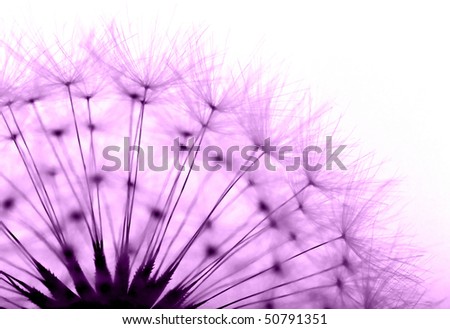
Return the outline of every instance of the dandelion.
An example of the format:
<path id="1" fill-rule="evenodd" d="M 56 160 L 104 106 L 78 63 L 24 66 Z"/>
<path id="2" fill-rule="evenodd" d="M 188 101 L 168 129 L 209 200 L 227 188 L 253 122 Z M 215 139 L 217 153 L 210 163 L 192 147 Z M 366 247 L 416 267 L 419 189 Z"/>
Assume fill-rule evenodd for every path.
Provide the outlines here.
<path id="1" fill-rule="evenodd" d="M 326 137 L 337 132 L 334 126 L 326 122 L 328 107 L 314 105 L 307 90 L 299 89 L 294 94 L 279 75 L 268 76 L 252 65 L 227 66 L 224 55 L 209 49 L 198 34 L 161 38 L 157 31 L 151 31 L 149 38 L 127 33 L 116 24 L 112 24 L 102 33 L 72 34 L 68 43 L 58 39 L 49 42 L 36 35 L 18 48 L 5 40 L 2 44 L 2 72 L 0 83 L 1 116 L 0 143 L 2 158 L 0 176 L 0 306 L 8 308 L 407 308 L 421 305 L 422 287 L 415 266 L 414 253 L 397 235 L 387 238 L 391 225 L 390 181 L 377 183 L 372 164 L 364 157 L 348 162 L 346 170 L 310 170 L 302 164 L 323 162 Z M 147 169 L 150 162 L 154 165 L 171 164 L 164 170 Z M 305 157 L 305 148 L 312 145 L 317 147 Z M 290 152 L 274 152 L 283 147 Z M 112 161 L 118 168 L 109 170 Z M 167 152 L 170 146 L 178 152 Z"/>

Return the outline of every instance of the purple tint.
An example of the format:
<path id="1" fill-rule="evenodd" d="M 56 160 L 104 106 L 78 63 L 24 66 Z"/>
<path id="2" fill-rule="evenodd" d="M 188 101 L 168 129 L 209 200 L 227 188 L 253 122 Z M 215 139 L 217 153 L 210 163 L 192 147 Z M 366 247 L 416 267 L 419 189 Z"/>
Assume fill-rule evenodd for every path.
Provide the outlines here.
<path id="1" fill-rule="evenodd" d="M 338 145 L 336 128 L 327 122 L 328 106 L 314 106 L 308 91 L 288 92 L 283 77 L 264 75 L 264 68 L 240 65 L 238 75 L 227 63 L 224 55 L 208 50 L 200 35 L 179 34 L 175 39 L 156 37 L 149 40 L 125 34 L 119 26 L 112 24 L 106 31 L 73 36 L 72 40 L 45 41 L 34 37 L 28 47 L 3 41 L 0 83 L 0 146 L 2 159 L 0 167 L 0 306 L 6 308 L 302 308 L 407 308 L 424 306 L 419 272 L 414 263 L 415 249 L 402 247 L 402 242 L 394 232 L 391 205 L 393 181 L 379 182 L 374 177 L 377 168 L 366 158 L 343 160 L 348 170 L 309 171 L 299 166 L 297 171 L 286 170 L 308 145 L 316 145 L 325 151 L 326 136 L 333 136 L 333 145 Z M 171 146 L 176 138 L 184 148 L 179 160 L 185 171 L 170 167 L 165 171 L 139 170 L 140 147 L 154 146 L 153 162 L 157 164 L 164 146 Z M 214 162 L 224 164 L 221 171 L 191 170 L 201 160 L 197 151 L 185 143 L 193 138 L 196 145 L 227 150 L 236 145 L 251 146 L 247 160 L 232 152 L 216 155 Z M 119 155 L 129 170 L 106 171 L 101 169 L 106 160 L 102 151 L 108 146 L 122 144 L 125 137 L 137 148 L 132 153 Z M 238 170 L 269 154 L 263 146 L 268 137 L 277 147 L 292 146 L 292 152 L 272 159 L 278 169 Z M 324 155 L 311 153 L 311 164 L 321 160 Z"/>

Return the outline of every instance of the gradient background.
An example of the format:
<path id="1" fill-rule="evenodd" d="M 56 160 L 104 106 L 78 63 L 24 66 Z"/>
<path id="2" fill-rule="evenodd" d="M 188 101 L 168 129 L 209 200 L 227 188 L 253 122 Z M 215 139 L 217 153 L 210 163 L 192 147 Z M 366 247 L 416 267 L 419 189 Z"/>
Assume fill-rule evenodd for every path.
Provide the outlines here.
<path id="1" fill-rule="evenodd" d="M 429 270 L 427 284 L 433 297 L 446 298 L 440 306 L 450 309 L 450 173 L 447 166 L 450 162 L 449 140 L 450 108 L 450 45 L 449 40 L 450 22 L 445 1 L 377 1 L 372 4 L 364 4 L 360 1 L 241 1 L 237 0 L 217 1 L 148 1 L 102 1 L 88 0 L 66 1 L 0 0 L 0 35 L 8 35 L 15 25 L 35 29 L 38 25 L 47 33 L 56 33 L 56 28 L 74 21 L 78 23 L 99 24 L 113 17 L 134 21 L 157 19 L 176 28 L 201 25 L 216 35 L 215 42 L 219 45 L 226 42 L 229 51 L 245 59 L 257 49 L 259 54 L 265 54 L 270 63 L 286 62 L 293 78 L 301 80 L 312 88 L 313 96 L 320 100 L 329 100 L 335 104 L 335 112 L 344 114 L 342 124 L 360 144 L 363 151 L 374 153 L 376 159 L 384 163 L 380 170 L 382 175 L 402 177 L 401 199 L 405 206 L 400 218 L 407 227 L 406 233 L 415 237 L 414 244 L 424 250 L 423 266 Z"/>

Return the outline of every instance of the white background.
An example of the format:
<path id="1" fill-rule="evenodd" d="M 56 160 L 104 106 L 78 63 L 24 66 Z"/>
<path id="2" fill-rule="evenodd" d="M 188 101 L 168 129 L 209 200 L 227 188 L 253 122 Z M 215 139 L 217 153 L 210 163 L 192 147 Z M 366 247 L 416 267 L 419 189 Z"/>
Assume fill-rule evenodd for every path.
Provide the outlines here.
<path id="1" fill-rule="evenodd" d="M 449 323 L 448 310 L 323 310 L 238 310 L 231 309 L 223 310 L 198 310 L 188 309 L 186 310 L 53 310 L 1 310 L 2 324 L 5 328 L 19 328 L 42 327 L 47 329 L 60 328 L 70 329 L 89 328 L 96 326 L 112 329 L 132 327 L 197 329 L 202 328 L 228 328 L 232 329 L 251 328 L 297 328 L 301 327 L 310 328 L 323 328 L 332 329 L 336 328 L 357 329 L 363 328 L 368 329 L 391 328 L 432 328 L 441 329 L 448 328 Z M 254 317 L 254 325 L 226 325 L 220 324 L 210 325 L 186 324 L 144 325 L 124 325 L 122 317 L 155 317 L 159 316 L 172 317 L 178 316 L 201 317 L 205 315 L 209 317 L 221 317 L 223 313 L 230 322 L 232 317 Z M 291 324 L 277 325 L 272 324 L 264 325 L 266 316 L 270 319 L 272 314 L 279 314 L 281 319 L 283 313 L 288 314 L 304 314 L 326 314 L 326 325 L 308 325 Z"/>
<path id="2" fill-rule="evenodd" d="M 417 243 L 427 251 L 426 264 L 430 269 L 430 290 L 435 297 L 450 298 L 450 192 L 449 151 L 450 45 L 450 13 L 445 1 L 370 1 L 211 1 L 128 1 L 9 1 L 0 1 L 0 35 L 9 33 L 13 23 L 43 26 L 51 31 L 56 25 L 73 19 L 99 23 L 112 17 L 125 16 L 132 20 L 158 19 L 169 21 L 174 25 L 205 25 L 217 36 L 216 44 L 227 38 L 230 49 L 238 52 L 247 53 L 257 48 L 267 55 L 286 60 L 293 75 L 311 84 L 315 97 L 333 100 L 338 111 L 345 113 L 344 124 L 354 129 L 352 135 L 358 139 L 365 150 L 374 152 L 377 158 L 388 163 L 382 169 L 397 172 L 403 179 L 404 200 L 406 205 L 401 217 L 417 235 Z M 450 307 L 450 300 L 443 302 L 442 307 Z"/>

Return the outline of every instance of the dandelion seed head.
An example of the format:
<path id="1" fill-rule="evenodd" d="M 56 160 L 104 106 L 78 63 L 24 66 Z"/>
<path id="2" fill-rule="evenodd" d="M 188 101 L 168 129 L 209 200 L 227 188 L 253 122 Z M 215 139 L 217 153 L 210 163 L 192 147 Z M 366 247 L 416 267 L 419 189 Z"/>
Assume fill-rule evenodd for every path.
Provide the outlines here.
<path id="1" fill-rule="evenodd" d="M 343 308 L 414 307 L 419 305 L 420 279 L 411 276 L 414 261 L 407 261 L 414 250 L 382 235 L 386 223 L 391 224 L 389 213 L 389 182 L 375 182 L 372 164 L 365 158 L 347 160 L 348 170 L 308 170 L 303 166 L 288 170 L 311 144 L 326 150 L 326 136 L 337 137 L 332 141 L 339 145 L 335 123 L 327 122 L 328 106 L 314 106 L 310 91 L 290 84 L 279 74 L 267 75 L 264 65 L 230 65 L 225 53 L 211 49 L 211 40 L 202 33 L 181 34 L 165 37 L 153 28 L 140 36 L 113 22 L 102 32 L 72 33 L 68 41 L 58 38 L 45 41 L 39 34 L 32 34 L 29 50 L 25 44 L 12 51 L 14 44 L 4 41 L 2 51 L 15 55 L 3 65 L 9 67 L 0 78 L 1 123 L 0 146 L 5 157 L 0 166 L 0 248 L 9 258 L 0 256 L 0 307 L 74 308 L 247 308 Z M 275 147 L 292 146 L 291 152 L 284 156 L 272 154 L 265 143 L 269 137 Z M 313 163 L 323 162 L 326 155 L 316 153 L 305 159 Z M 278 169 L 274 171 L 262 165 L 269 157 Z M 238 147 L 248 146 L 247 158 L 243 157 Z M 219 170 L 212 170 L 203 166 L 207 160 Z M 179 154 L 168 152 L 171 146 L 179 146 Z M 21 68 L 21 75 L 15 76 L 10 68 Z M 200 152 L 207 147 L 213 148 L 210 154 Z M 115 169 L 104 169 L 109 160 Z"/>

